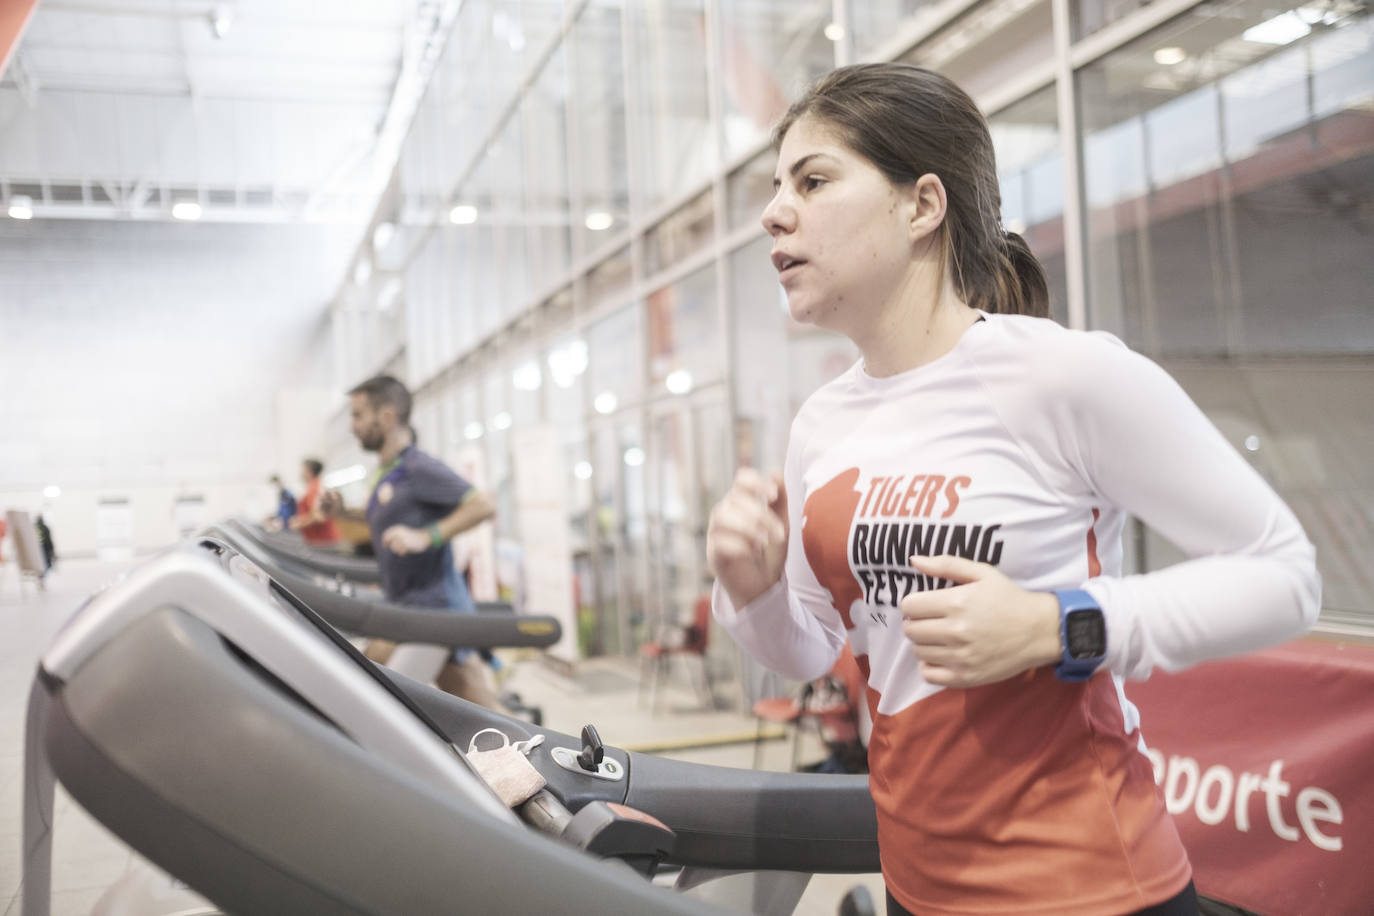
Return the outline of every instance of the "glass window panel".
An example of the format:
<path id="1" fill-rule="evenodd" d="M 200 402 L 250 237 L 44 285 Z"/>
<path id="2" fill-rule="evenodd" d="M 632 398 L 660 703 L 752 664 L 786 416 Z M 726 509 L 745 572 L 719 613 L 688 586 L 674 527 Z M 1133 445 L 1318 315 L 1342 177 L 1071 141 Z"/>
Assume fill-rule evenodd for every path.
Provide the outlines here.
<path id="1" fill-rule="evenodd" d="M 570 210 L 567 159 L 567 128 L 566 124 L 567 78 L 561 46 L 550 58 L 535 85 L 527 94 L 523 103 L 523 123 L 527 164 L 527 186 L 525 190 L 525 212 L 529 228 L 531 289 L 537 293 L 562 279 L 568 271 L 571 260 Z"/>
<path id="2" fill-rule="evenodd" d="M 794 407 L 789 396 L 789 386 L 778 382 L 788 377 L 787 316 L 785 297 L 769 258 L 773 239 L 762 235 L 730 254 L 731 297 L 730 310 L 734 333 L 733 361 L 736 409 L 735 452 L 739 464 L 769 470 L 782 467 Z"/>
<path id="3" fill-rule="evenodd" d="M 874 60 L 874 52 L 880 49 L 905 27 L 914 27 L 914 23 L 931 18 L 943 4 L 928 0 L 851 0 L 848 11 L 849 27 L 853 40 L 857 60 Z"/>
<path id="4" fill-rule="evenodd" d="M 648 319 L 649 375 L 655 394 L 671 393 L 678 394 L 718 379 L 724 374 L 723 340 L 718 317 L 715 263 L 713 263 L 675 283 L 664 287 L 651 294 L 647 301 Z"/>
<path id="5" fill-rule="evenodd" d="M 1145 6 L 1150 0 L 1074 0 L 1071 6 L 1071 26 L 1073 37 L 1077 39 L 1085 37 Z"/>
<path id="6" fill-rule="evenodd" d="M 623 12 L 619 5 L 593 5 L 584 9 L 573 29 L 570 57 L 575 89 L 571 102 L 573 114 L 570 125 L 570 142 L 577 171 L 580 211 L 573 214 L 572 225 L 578 256 L 584 256 L 604 245 L 607 234 L 626 228 L 629 208 L 629 174 L 626 123 L 625 76 L 622 42 Z"/>
<path id="7" fill-rule="evenodd" d="M 1064 255 L 1062 158 L 1055 89 L 1051 85 L 988 117 L 998 168 L 1004 226 L 1021 234 L 1046 271 L 1051 301 L 1051 315 L 1062 323 L 1067 323 L 1067 298 Z"/>
<path id="8" fill-rule="evenodd" d="M 816 78 L 833 68 L 835 58 L 834 45 L 823 33 L 832 16 L 833 0 L 811 0 L 782 4 L 769 0 L 737 0 L 720 6 L 719 17 L 723 67 L 725 155 L 728 160 L 761 140 L 787 107 Z"/>
<path id="9" fill-rule="evenodd" d="M 975 99 L 1004 90 L 1006 85 L 1024 77 L 1027 71 L 1040 67 L 1054 55 L 1053 21 L 1050 0 L 983 0 L 904 54 L 902 60 L 933 70 L 949 78 Z"/>
<path id="10" fill-rule="evenodd" d="M 1089 207 L 1089 301 L 1095 325 L 1119 332 L 1132 344 L 1161 355 L 1369 352 L 1374 344 L 1365 290 L 1374 277 L 1367 236 L 1349 231 L 1352 202 L 1369 198 L 1374 182 L 1370 144 L 1351 144 L 1348 137 L 1374 133 L 1374 120 L 1364 100 L 1374 93 L 1374 66 L 1370 66 L 1370 18 L 1364 9 L 1306 6 L 1284 11 L 1244 2 L 1225 7 L 1199 7 L 1080 71 Z M 1341 90 L 1316 102 L 1322 70 L 1341 68 Z M 1363 97 L 1345 69 L 1364 55 Z"/>
<path id="11" fill-rule="evenodd" d="M 770 148 L 764 150 L 727 176 L 726 184 L 728 204 L 728 223 L 731 229 L 746 225 L 759 225 L 762 213 L 773 195 L 772 183 L 777 157 L 774 151 Z"/>
<path id="12" fill-rule="evenodd" d="M 628 245 L 600 263 L 588 273 L 586 282 L 589 304 L 593 306 L 613 300 L 630 290 L 633 281 L 631 251 Z"/>
<path id="13" fill-rule="evenodd" d="M 650 276 L 684 259 L 708 245 L 714 234 L 714 217 L 713 192 L 708 189 L 654 227 L 645 236 L 645 271 Z"/>
<path id="14" fill-rule="evenodd" d="M 500 319 L 502 324 L 529 305 L 533 291 L 530 280 L 528 237 L 526 232 L 525 171 L 522 157 L 524 148 L 522 126 L 519 117 L 510 117 L 498 140 L 485 151 L 492 178 L 491 196 L 492 204 L 491 221 L 495 224 L 496 256 L 492 264 L 501 280 L 499 287 Z"/>
<path id="15" fill-rule="evenodd" d="M 716 166 L 718 152 L 709 119 L 704 44 L 704 0 L 638 0 L 627 5 L 634 67 L 630 90 L 633 119 L 634 176 L 639 190 L 638 206 L 649 212 L 677 193 L 704 181 Z"/>
<path id="16" fill-rule="evenodd" d="M 486 457 L 487 489 L 494 497 L 497 507 L 496 526 L 501 534 L 509 535 L 513 533 L 512 525 L 516 519 L 513 486 L 510 473 L 509 428 L 501 428 L 503 424 L 494 421 L 511 410 L 511 365 L 502 361 L 487 372 L 481 386 L 481 413 L 471 421 L 465 435 L 471 440 L 474 434 L 478 435 Z"/>
<path id="17" fill-rule="evenodd" d="M 587 329 L 588 355 L 588 393 L 592 399 L 592 406 L 597 414 L 608 414 L 640 400 L 643 394 L 644 362 L 644 337 L 642 307 L 637 303 L 620 309 Z"/>

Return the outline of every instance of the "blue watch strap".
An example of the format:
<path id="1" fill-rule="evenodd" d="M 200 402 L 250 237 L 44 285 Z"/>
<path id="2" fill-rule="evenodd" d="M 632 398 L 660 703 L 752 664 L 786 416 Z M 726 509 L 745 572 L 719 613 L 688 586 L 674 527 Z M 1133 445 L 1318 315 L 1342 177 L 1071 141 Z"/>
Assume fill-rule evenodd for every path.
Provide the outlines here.
<path id="1" fill-rule="evenodd" d="M 1106 634 L 1100 606 L 1090 593 L 1080 589 L 1054 590 L 1060 609 L 1060 632 L 1062 660 L 1055 668 L 1056 676 L 1062 681 L 1076 683 L 1088 680 L 1105 659 Z M 1101 627 L 1101 653 L 1088 657 L 1075 657 L 1070 653 L 1068 626 L 1069 616 L 1077 611 L 1097 615 L 1097 626 Z"/>

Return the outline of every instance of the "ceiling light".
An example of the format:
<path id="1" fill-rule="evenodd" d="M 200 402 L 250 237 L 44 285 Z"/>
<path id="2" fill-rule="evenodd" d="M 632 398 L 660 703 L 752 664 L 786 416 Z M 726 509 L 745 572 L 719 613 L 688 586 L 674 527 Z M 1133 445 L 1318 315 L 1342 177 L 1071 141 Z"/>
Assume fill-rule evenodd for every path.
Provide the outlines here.
<path id="1" fill-rule="evenodd" d="M 591 478 L 593 470 L 592 465 L 588 462 L 584 460 L 576 463 L 573 470 L 576 478 L 580 480 L 587 480 Z"/>
<path id="2" fill-rule="evenodd" d="M 1185 51 L 1181 48 L 1174 46 L 1158 48 L 1153 55 L 1155 62 L 1163 66 L 1172 66 L 1180 63 L 1185 60 L 1187 56 Z"/>
<path id="3" fill-rule="evenodd" d="M 174 204 L 172 208 L 172 215 L 175 219 L 187 221 L 194 221 L 200 219 L 203 211 L 201 205 L 194 201 L 182 201 Z"/>
<path id="4" fill-rule="evenodd" d="M 613 413 L 616 409 L 618 405 L 618 400 L 615 394 L 609 391 L 604 391 L 595 396 L 593 404 L 594 408 L 599 414 L 607 415 Z"/>
<path id="5" fill-rule="evenodd" d="M 1007 221 L 1006 226 L 1007 231 L 1020 235 L 1026 232 L 1027 226 L 1024 220 L 1018 218 Z"/>
<path id="6" fill-rule="evenodd" d="M 623 457 L 624 462 L 627 466 L 634 467 L 638 467 L 643 465 L 645 461 L 645 452 L 640 448 L 635 445 L 625 450 Z"/>
<path id="7" fill-rule="evenodd" d="M 481 438 L 484 433 L 483 425 L 478 421 L 473 421 L 464 426 L 464 435 L 467 440 L 475 440 Z"/>
<path id="8" fill-rule="evenodd" d="M 1290 11 L 1280 14 L 1248 29 L 1243 32 L 1242 38 L 1247 41 L 1278 46 L 1286 45 L 1309 34 L 1311 30 L 1310 25 L 1297 13 Z"/>
<path id="9" fill-rule="evenodd" d="M 585 221 L 586 229 L 593 231 L 603 231 L 610 228 L 614 223 L 614 218 L 610 213 L 603 211 L 594 211 L 587 214 Z"/>
<path id="10" fill-rule="evenodd" d="M 43 491 L 43 496 L 48 499 L 58 499 L 61 495 L 61 488 L 56 485 L 47 485 Z"/>
<path id="11" fill-rule="evenodd" d="M 457 205 L 450 210 L 449 216 L 449 220 L 452 224 L 459 225 L 468 225 L 476 222 L 478 215 L 477 207 L 470 205 Z"/>
<path id="12" fill-rule="evenodd" d="M 380 252 L 386 249 L 395 236 L 396 230 L 396 225 L 390 221 L 377 224 L 372 235 L 374 251 Z"/>
<path id="13" fill-rule="evenodd" d="M 218 39 L 222 39 L 226 37 L 233 25 L 232 8 L 225 4 L 217 4 L 212 9 L 210 16 L 211 25 L 214 36 Z"/>
<path id="14" fill-rule="evenodd" d="M 693 384 L 692 375 L 686 370 L 676 370 L 666 375 L 665 386 L 670 393 L 681 395 L 691 391 Z"/>
<path id="15" fill-rule="evenodd" d="M 542 382 L 542 375 L 538 361 L 528 361 L 515 369 L 512 374 L 512 384 L 517 390 L 526 391 L 534 391 L 540 389 Z"/>
<path id="16" fill-rule="evenodd" d="M 845 31 L 844 26 L 836 22 L 831 22 L 826 25 L 824 29 L 824 36 L 833 42 L 841 41 L 845 36 Z"/>
<path id="17" fill-rule="evenodd" d="M 499 431 L 509 429 L 512 425 L 513 420 L 511 415 L 508 411 L 503 411 L 494 416 L 491 422 L 492 429 Z"/>
<path id="18" fill-rule="evenodd" d="M 1255 452 L 1260 449 L 1260 438 L 1256 435 L 1253 434 L 1246 437 L 1244 441 L 1244 446 L 1248 451 Z"/>
<path id="19" fill-rule="evenodd" d="M 33 218 L 32 199 L 26 195 L 14 195 L 10 201 L 8 209 L 8 214 L 11 218 L 19 220 L 29 220 Z"/>
<path id="20" fill-rule="evenodd" d="M 586 343 L 579 339 L 574 339 L 565 345 L 551 349 L 547 360 L 552 378 L 560 388 L 570 388 L 575 382 L 576 378 L 585 372 L 588 362 Z"/>
<path id="21" fill-rule="evenodd" d="M 372 275 L 372 266 L 371 261 L 367 258 L 363 256 L 355 265 L 353 273 L 353 278 L 356 285 L 361 286 L 365 285 L 370 279 Z"/>

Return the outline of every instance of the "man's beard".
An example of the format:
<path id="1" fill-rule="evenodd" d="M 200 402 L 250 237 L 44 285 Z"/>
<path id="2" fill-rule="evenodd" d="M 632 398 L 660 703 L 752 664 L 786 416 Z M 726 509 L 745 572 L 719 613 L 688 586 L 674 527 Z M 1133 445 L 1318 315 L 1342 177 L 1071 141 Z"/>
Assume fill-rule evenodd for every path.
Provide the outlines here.
<path id="1" fill-rule="evenodd" d="M 376 430 L 370 430 L 366 436 L 360 437 L 359 441 L 361 446 L 365 451 L 372 452 L 379 452 L 385 443 L 385 438 L 384 434 Z"/>

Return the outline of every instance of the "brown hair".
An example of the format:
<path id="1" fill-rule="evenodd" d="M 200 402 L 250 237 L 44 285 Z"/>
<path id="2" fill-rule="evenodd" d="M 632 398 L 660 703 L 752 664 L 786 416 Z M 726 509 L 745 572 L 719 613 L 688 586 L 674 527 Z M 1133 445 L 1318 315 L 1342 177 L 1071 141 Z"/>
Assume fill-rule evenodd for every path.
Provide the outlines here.
<path id="1" fill-rule="evenodd" d="M 985 119 L 969 96 L 948 78 L 929 70 L 903 63 L 873 63 L 840 67 L 820 79 L 784 115 L 772 133 L 774 149 L 779 147 L 788 130 L 803 116 L 813 117 L 881 171 L 895 185 L 909 185 L 928 172 L 937 175 L 945 187 L 948 207 L 941 227 L 943 246 L 958 294 L 967 304 L 990 312 L 1049 316 L 1048 284 L 1044 270 L 1020 235 L 1002 229 L 994 149 Z"/>
<path id="2" fill-rule="evenodd" d="M 303 460 L 303 466 L 309 471 L 311 478 L 319 477 L 322 472 L 324 465 L 320 460 L 313 458 L 307 458 Z"/>
<path id="3" fill-rule="evenodd" d="M 411 394 L 404 384 L 391 375 L 379 375 L 364 381 L 349 391 L 349 395 L 365 394 L 374 410 L 389 405 L 394 408 L 399 423 L 408 425 L 412 406 Z"/>

